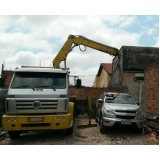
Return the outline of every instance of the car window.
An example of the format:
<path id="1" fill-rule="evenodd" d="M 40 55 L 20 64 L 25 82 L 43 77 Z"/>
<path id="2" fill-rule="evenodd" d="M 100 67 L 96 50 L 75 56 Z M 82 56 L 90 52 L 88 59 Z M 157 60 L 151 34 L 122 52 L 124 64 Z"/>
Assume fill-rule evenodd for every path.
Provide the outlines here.
<path id="1" fill-rule="evenodd" d="M 135 103 L 132 97 L 128 95 L 114 95 L 110 96 L 106 96 L 105 102 L 107 103 L 111 103 L 126 104 L 135 104 Z"/>

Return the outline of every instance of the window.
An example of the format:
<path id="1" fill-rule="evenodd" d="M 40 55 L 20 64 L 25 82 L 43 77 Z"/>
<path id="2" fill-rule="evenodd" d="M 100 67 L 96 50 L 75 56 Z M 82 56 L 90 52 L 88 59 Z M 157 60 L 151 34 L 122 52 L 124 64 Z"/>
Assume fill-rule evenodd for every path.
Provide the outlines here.
<path id="1" fill-rule="evenodd" d="M 26 88 L 28 85 L 28 87 L 39 88 L 37 87 L 43 88 L 52 87 L 56 89 L 62 89 L 66 88 L 66 74 L 64 73 L 56 73 L 38 72 L 15 72 L 15 75 L 13 81 L 11 85 L 11 88 Z"/>
<path id="2" fill-rule="evenodd" d="M 127 95 L 106 95 L 106 97 L 105 102 L 107 103 L 111 103 L 126 104 L 135 104 L 135 103 L 131 96 Z"/>

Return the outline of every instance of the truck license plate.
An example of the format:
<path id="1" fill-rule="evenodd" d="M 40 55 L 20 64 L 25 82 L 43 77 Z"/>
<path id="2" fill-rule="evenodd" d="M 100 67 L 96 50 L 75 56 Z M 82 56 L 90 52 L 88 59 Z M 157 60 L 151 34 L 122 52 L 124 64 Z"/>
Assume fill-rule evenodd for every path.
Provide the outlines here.
<path id="1" fill-rule="evenodd" d="M 127 125 L 131 125 L 131 121 L 125 120 L 121 120 L 121 124 Z"/>
<path id="2" fill-rule="evenodd" d="M 44 118 L 42 117 L 29 117 L 28 120 L 30 122 L 43 122 L 44 120 Z"/>

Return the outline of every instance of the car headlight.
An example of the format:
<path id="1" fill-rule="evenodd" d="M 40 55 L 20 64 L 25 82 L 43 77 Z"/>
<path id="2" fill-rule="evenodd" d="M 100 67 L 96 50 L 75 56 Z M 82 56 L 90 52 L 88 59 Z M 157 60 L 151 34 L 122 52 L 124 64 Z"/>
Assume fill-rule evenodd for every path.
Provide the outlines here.
<path id="1" fill-rule="evenodd" d="M 113 114 L 113 111 L 111 110 L 105 110 L 105 112 L 109 114 Z"/>
<path id="2" fill-rule="evenodd" d="M 108 109 L 104 108 L 104 112 L 107 114 L 114 114 L 114 113 L 112 109 Z"/>
<path id="3" fill-rule="evenodd" d="M 114 111 L 111 109 L 106 109 L 105 107 L 104 112 L 104 116 L 108 118 L 114 118 L 115 116 Z"/>

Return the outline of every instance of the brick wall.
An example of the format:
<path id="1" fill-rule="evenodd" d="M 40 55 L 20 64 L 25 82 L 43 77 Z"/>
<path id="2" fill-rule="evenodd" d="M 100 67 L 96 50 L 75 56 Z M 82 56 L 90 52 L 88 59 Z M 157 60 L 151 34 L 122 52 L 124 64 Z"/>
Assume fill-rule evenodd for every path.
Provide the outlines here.
<path id="1" fill-rule="evenodd" d="M 4 71 L 5 81 L 5 88 L 8 88 L 13 75 L 13 71 Z"/>
<path id="2" fill-rule="evenodd" d="M 145 82 L 146 98 L 146 112 L 153 113 L 158 113 L 159 111 L 159 93 L 158 95 L 159 91 L 159 67 L 158 63 L 156 64 L 155 64 L 148 66 L 145 70 Z"/>
<path id="3" fill-rule="evenodd" d="M 76 96 L 76 99 L 79 100 L 86 100 L 88 95 L 89 95 L 93 98 L 91 99 L 98 99 L 101 95 L 106 89 L 105 88 L 95 87 L 97 88 L 91 87 L 84 87 L 76 89 L 77 88 L 71 87 L 70 87 L 69 91 L 69 95 L 72 96 Z"/>

